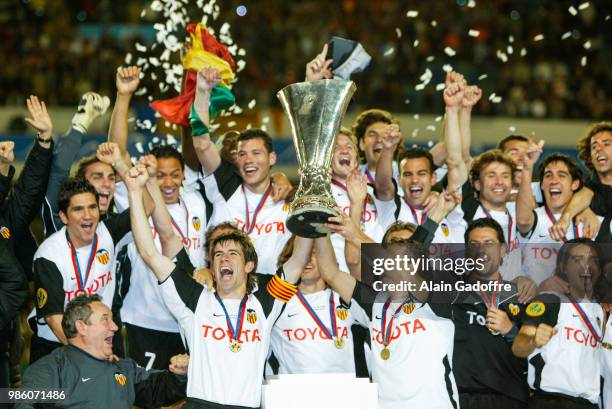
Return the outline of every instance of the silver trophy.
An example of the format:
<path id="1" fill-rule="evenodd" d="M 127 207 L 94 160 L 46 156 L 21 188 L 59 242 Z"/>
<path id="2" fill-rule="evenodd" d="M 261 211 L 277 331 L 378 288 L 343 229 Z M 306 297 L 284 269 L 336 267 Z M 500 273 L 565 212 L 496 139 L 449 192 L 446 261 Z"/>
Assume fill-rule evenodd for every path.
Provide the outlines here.
<path id="1" fill-rule="evenodd" d="M 334 151 L 336 136 L 350 100 L 357 87 L 351 80 L 318 80 L 293 84 L 282 89 L 277 95 L 290 122 L 297 157 L 301 171 L 300 184 L 290 208 L 286 226 L 293 233 L 299 236 L 313 238 L 325 236 L 331 232 L 324 225 L 330 216 L 338 216 L 333 207 L 337 205 L 331 194 L 330 172 L 332 156 Z"/>

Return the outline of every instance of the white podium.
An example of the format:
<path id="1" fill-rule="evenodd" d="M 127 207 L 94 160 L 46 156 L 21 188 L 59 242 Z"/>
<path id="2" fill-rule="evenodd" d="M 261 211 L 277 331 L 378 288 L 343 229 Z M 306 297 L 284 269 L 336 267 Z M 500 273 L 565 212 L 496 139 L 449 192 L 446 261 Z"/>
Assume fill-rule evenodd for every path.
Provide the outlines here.
<path id="1" fill-rule="evenodd" d="M 262 385 L 262 409 L 306 409 L 319 408 L 324 409 L 331 408 L 378 409 L 378 391 L 377 384 L 371 382 L 366 378 L 357 378 L 352 374 L 285 374 L 273 376 Z"/>

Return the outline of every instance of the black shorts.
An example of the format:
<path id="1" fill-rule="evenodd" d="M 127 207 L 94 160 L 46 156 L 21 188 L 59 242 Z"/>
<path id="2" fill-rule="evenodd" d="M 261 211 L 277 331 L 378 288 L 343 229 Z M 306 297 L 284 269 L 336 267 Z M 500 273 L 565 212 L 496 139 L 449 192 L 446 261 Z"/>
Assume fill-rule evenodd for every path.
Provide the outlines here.
<path id="1" fill-rule="evenodd" d="M 597 409 L 600 407 L 585 399 L 569 397 L 551 394 L 541 394 L 537 393 L 530 398 L 528 409 Z"/>
<path id="2" fill-rule="evenodd" d="M 493 393 L 468 393 L 464 392 L 459 394 L 460 406 L 461 409 L 524 409 L 527 407 L 527 403 L 509 397 L 504 395 Z"/>
<path id="3" fill-rule="evenodd" d="M 133 359 L 141 366 L 147 369 L 168 369 L 171 357 L 178 354 L 184 354 L 186 351 L 179 333 L 166 332 L 149 329 L 125 323 L 127 337 L 127 356 Z"/>

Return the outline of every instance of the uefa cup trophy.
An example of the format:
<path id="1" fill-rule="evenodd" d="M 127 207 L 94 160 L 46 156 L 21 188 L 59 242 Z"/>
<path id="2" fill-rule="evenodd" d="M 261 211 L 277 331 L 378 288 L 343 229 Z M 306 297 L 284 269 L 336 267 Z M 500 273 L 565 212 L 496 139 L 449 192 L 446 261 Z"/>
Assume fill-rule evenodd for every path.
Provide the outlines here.
<path id="1" fill-rule="evenodd" d="M 338 216 L 333 208 L 336 204 L 331 192 L 330 173 L 332 157 L 334 151 L 336 136 L 350 100 L 357 87 L 351 80 L 318 80 L 314 81 L 298 83 L 287 86 L 277 93 L 277 95 L 290 122 L 296 154 L 301 171 L 299 187 L 289 210 L 287 226 L 291 232 L 299 236 L 313 238 L 325 236 L 331 232 L 324 225 L 330 216 Z"/>

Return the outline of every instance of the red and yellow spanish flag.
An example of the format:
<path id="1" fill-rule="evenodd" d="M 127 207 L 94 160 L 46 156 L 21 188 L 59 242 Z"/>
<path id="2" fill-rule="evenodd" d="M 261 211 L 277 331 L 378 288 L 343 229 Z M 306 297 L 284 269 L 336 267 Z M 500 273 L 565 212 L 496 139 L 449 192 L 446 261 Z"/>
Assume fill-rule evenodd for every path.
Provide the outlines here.
<path id="1" fill-rule="evenodd" d="M 191 48 L 182 61 L 185 72 L 184 88 L 181 95 L 171 99 L 154 101 L 149 105 L 166 120 L 174 124 L 186 127 L 190 126 L 189 114 L 195 97 L 197 74 L 202 68 L 209 67 L 216 68 L 221 73 L 221 83 L 219 87 L 214 87 L 224 89 L 224 98 L 219 99 L 220 107 L 215 107 L 215 94 L 214 89 L 211 98 L 211 112 L 218 113 L 221 109 L 225 109 L 228 103 L 227 96 L 229 92 L 227 88 L 234 80 L 235 63 L 226 46 L 219 43 L 215 37 L 210 34 L 203 23 L 194 24 L 192 23 L 187 26 L 187 31 L 191 38 Z"/>

